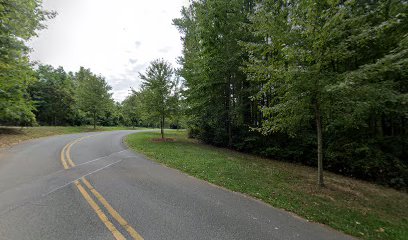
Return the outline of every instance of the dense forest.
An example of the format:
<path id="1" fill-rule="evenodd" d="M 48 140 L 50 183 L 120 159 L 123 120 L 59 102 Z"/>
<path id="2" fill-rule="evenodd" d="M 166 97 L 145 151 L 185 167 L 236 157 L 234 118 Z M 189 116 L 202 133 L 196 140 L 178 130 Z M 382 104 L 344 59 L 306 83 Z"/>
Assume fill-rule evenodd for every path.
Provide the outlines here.
<path id="1" fill-rule="evenodd" d="M 408 83 L 408 0 L 351 0 L 347 1 L 325 0 L 318 1 L 312 0 L 287 1 L 283 0 L 195 0 L 181 10 L 181 17 L 172 21 L 181 33 L 183 52 L 179 60 L 180 68 L 176 70 L 164 59 L 153 60 L 145 72 L 138 75 L 142 82 L 140 89 L 132 89 L 128 97 L 120 103 L 113 101 L 110 87 L 104 77 L 82 67 L 76 72 L 67 72 L 61 67 L 56 67 L 30 62 L 27 41 L 45 27 L 44 22 L 54 17 L 56 13 L 42 10 L 41 2 L 36 0 L 18 1 L 0 0 L 0 125 L 30 126 L 41 125 L 74 125 L 133 126 L 187 128 L 190 136 L 210 144 L 264 156 L 318 167 L 318 183 L 323 186 L 323 169 L 342 174 L 399 188 L 408 187 Z"/>
<path id="2" fill-rule="evenodd" d="M 406 187 L 408 183 L 407 99 L 408 55 L 408 2 L 399 0 L 321 1 L 304 0 L 296 1 L 274 0 L 255 1 L 246 0 L 194 1 L 182 10 L 182 17 L 173 21 L 181 33 L 184 46 L 180 74 L 185 79 L 188 120 L 191 136 L 212 144 L 280 159 L 311 165 L 319 165 L 319 184 L 323 186 L 322 169 L 398 187 Z"/>

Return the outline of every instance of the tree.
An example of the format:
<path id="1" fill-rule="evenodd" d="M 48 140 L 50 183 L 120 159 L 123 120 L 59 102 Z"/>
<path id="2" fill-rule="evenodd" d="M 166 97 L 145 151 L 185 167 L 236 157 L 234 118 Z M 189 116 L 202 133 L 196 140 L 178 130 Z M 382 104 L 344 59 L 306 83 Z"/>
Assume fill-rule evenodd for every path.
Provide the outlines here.
<path id="1" fill-rule="evenodd" d="M 34 108 L 33 103 L 29 98 L 27 91 L 28 86 L 35 81 L 35 76 L 30 64 L 28 56 L 29 49 L 26 44 L 28 40 L 37 35 L 36 31 L 44 28 L 43 22 L 47 19 L 55 17 L 55 13 L 44 11 L 41 6 L 41 1 L 37 0 L 26 0 L 22 1 L 12 0 L 0 0 L 0 122 L 13 124 L 17 123 L 24 124 L 24 123 L 31 124 L 35 122 L 35 117 L 33 113 Z"/>
<path id="2" fill-rule="evenodd" d="M 173 70 L 170 64 L 166 61 L 162 59 L 158 59 L 153 61 L 152 61 L 144 74 L 139 73 L 140 78 L 143 80 L 141 90 L 143 102 L 144 109 L 144 113 L 151 119 L 158 119 L 160 123 L 161 137 L 164 138 L 164 132 L 165 118 L 169 117 L 173 108 L 175 102 L 173 97 L 175 84 L 173 78 Z"/>
<path id="3" fill-rule="evenodd" d="M 172 105 L 173 109 L 171 110 L 171 114 L 170 118 L 171 122 L 170 127 L 172 128 L 176 128 L 178 131 L 184 125 L 185 119 L 185 110 L 186 110 L 184 94 L 183 87 L 184 87 L 182 83 L 178 74 L 176 74 L 176 77 L 174 81 L 173 100 L 174 101 Z"/>
<path id="4" fill-rule="evenodd" d="M 407 75 L 407 36 L 408 30 L 407 1 L 389 0 L 370 1 L 312 0 L 291 1 L 282 0 L 249 1 L 195 0 L 181 10 L 182 18 L 172 20 L 182 34 L 183 54 L 179 61 L 182 66 L 179 73 L 185 80 L 186 111 L 191 135 L 214 145 L 226 146 L 275 158 L 318 166 L 318 185 L 323 186 L 323 162 L 326 169 L 342 174 L 404 187 L 408 181 L 407 122 L 408 115 L 406 79 Z"/>
<path id="5" fill-rule="evenodd" d="M 54 125 L 72 125 L 75 120 L 76 115 L 75 110 L 75 88 L 72 76 L 66 73 L 62 67 L 55 69 L 49 65 L 39 65 L 37 72 L 37 80 L 29 89 L 31 98 L 35 103 L 36 110 L 35 112 L 37 121 L 41 124 Z"/>
<path id="6" fill-rule="evenodd" d="M 85 112 L 92 118 L 93 122 L 94 130 L 96 127 L 98 117 L 102 117 L 104 113 L 110 109 L 113 106 L 114 102 L 109 92 L 111 88 L 102 76 L 97 76 L 88 69 L 81 67 L 79 71 L 75 76 L 77 87 L 76 89 L 77 93 L 77 99 L 78 105 L 81 110 Z"/>
<path id="7" fill-rule="evenodd" d="M 317 142 L 318 184 L 323 187 L 323 144 L 330 142 L 323 137 L 333 138 L 340 133 L 346 134 L 344 130 L 359 131 L 367 125 L 367 121 L 373 113 L 384 118 L 387 111 L 397 112 L 395 106 L 403 107 L 404 90 L 395 88 L 395 80 L 400 80 L 403 74 L 401 66 L 405 66 L 406 62 L 402 61 L 401 48 L 407 32 L 407 18 L 402 12 L 406 11 L 406 4 L 396 1 L 361 2 L 327 1 L 311 1 L 305 0 L 294 3 L 290 1 L 264 1 L 251 18 L 251 29 L 260 41 L 247 43 L 246 48 L 250 55 L 247 71 L 250 78 L 255 81 L 267 81 L 258 94 L 258 99 L 266 97 L 267 101 L 262 101 L 261 108 L 264 117 L 263 124 L 260 130 L 267 135 L 271 132 L 283 131 L 293 136 L 309 128 L 314 121 L 314 132 Z M 393 74 L 391 79 L 386 73 L 390 73 L 392 68 Z M 396 61 L 393 67 L 391 58 Z"/>
<path id="8" fill-rule="evenodd" d="M 142 112 L 141 113 L 142 109 L 141 103 L 142 105 L 142 100 L 139 92 L 136 91 L 132 89 L 132 91 L 130 95 L 128 95 L 122 103 L 122 112 L 124 119 L 124 121 L 125 125 L 134 127 L 139 125 L 141 124 Z"/>
<path id="9" fill-rule="evenodd" d="M 193 1 L 189 6 L 182 9 L 182 18 L 172 20 L 182 34 L 183 46 L 183 56 L 180 60 L 182 67 L 180 73 L 186 83 L 186 100 L 189 106 L 189 114 L 193 125 L 189 127 L 199 129 L 199 137 L 204 141 L 222 146 L 234 147 L 234 144 L 239 144 L 238 133 L 250 123 L 250 106 L 248 99 L 250 95 L 251 88 L 242 69 L 246 56 L 239 42 L 251 38 L 251 34 L 242 26 L 247 19 L 247 14 L 252 10 L 253 1 L 236 0 L 232 1 L 221 0 L 217 1 Z"/>

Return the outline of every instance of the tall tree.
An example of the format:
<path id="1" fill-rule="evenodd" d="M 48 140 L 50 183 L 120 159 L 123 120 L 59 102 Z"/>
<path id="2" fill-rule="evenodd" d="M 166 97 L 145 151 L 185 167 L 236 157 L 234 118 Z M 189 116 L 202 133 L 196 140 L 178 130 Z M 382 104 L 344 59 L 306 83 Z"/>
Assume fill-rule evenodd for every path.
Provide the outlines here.
<path id="1" fill-rule="evenodd" d="M 396 99 L 403 99 L 404 93 L 392 86 L 399 77 L 392 79 L 377 74 L 387 72 L 385 63 L 389 61 L 374 63 L 388 55 L 389 60 L 393 55 L 400 66 L 406 64 L 396 57 L 396 49 L 401 48 L 397 41 L 406 39 L 406 15 L 400 14 L 408 7 L 398 1 L 314 1 L 306 0 L 294 2 L 290 1 L 271 1 L 263 1 L 251 19 L 251 28 L 260 41 L 245 44 L 251 56 L 247 70 L 251 79 L 268 80 L 257 96 L 262 98 L 266 96 L 268 100 L 262 103 L 263 123 L 261 130 L 266 133 L 281 131 L 294 135 L 309 127 L 314 122 L 317 145 L 318 184 L 323 187 L 323 159 L 325 135 L 339 133 L 339 128 L 356 130 L 365 126 L 371 111 L 384 111 L 390 106 L 395 106 Z M 396 72 L 401 72 L 395 68 Z"/>
<path id="2" fill-rule="evenodd" d="M 81 110 L 85 112 L 92 118 L 93 122 L 94 129 L 96 128 L 97 122 L 98 117 L 102 117 L 104 113 L 105 113 L 114 105 L 114 101 L 111 97 L 112 94 L 109 92 L 111 88 L 102 76 L 98 76 L 94 74 L 88 69 L 81 67 L 78 73 L 76 73 L 75 78 L 77 82 L 77 99 L 78 105 Z"/>
<path id="3" fill-rule="evenodd" d="M 75 108 L 76 104 L 75 99 L 75 90 L 72 76 L 66 73 L 62 67 L 55 69 L 49 65 L 40 65 L 37 71 L 36 70 L 38 80 L 30 87 L 30 94 L 32 99 L 35 103 L 36 109 L 36 119 L 40 124 L 55 125 L 64 125 L 73 124 L 75 116 Z"/>
<path id="4" fill-rule="evenodd" d="M 147 116 L 151 119 L 158 119 L 160 123 L 161 137 L 164 138 L 164 133 L 165 119 L 170 116 L 172 110 L 175 103 L 174 98 L 174 93 L 175 83 L 173 77 L 173 69 L 170 63 L 162 59 L 159 59 L 152 61 L 144 74 L 139 73 L 140 77 L 143 81 L 141 90 L 143 97 L 143 101 L 144 111 Z"/>
<path id="5" fill-rule="evenodd" d="M 33 103 L 29 98 L 27 91 L 28 86 L 36 80 L 29 61 L 28 55 L 29 49 L 26 44 L 28 40 L 37 35 L 36 31 L 45 27 L 43 23 L 46 19 L 54 17 L 56 13 L 43 11 L 40 0 L 0 0 L 0 122 L 5 123 L 32 123 L 36 121 L 33 112 L 34 108 Z"/>
<path id="6" fill-rule="evenodd" d="M 207 142 L 233 147 L 234 141 L 234 132 L 239 131 L 248 123 L 246 117 L 250 111 L 248 101 L 248 82 L 241 68 L 245 59 L 245 54 L 239 42 L 252 36 L 242 25 L 247 19 L 247 15 L 252 7 L 252 1 L 236 0 L 232 1 L 220 0 L 212 1 L 192 1 L 191 5 L 182 9 L 182 18 L 172 20 L 182 34 L 183 46 L 183 57 L 179 60 L 183 67 L 180 72 L 186 83 L 186 95 L 190 108 L 189 112 L 192 116 L 195 127 L 200 128 L 200 137 Z"/>

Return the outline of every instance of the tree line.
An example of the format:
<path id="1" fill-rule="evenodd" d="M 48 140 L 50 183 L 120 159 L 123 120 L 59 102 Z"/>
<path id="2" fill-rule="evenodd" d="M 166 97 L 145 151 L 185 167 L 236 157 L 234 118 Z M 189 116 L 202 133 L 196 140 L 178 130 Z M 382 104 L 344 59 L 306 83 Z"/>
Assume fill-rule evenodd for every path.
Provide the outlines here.
<path id="1" fill-rule="evenodd" d="M 76 72 L 67 72 L 61 67 L 33 64 L 28 57 L 29 49 L 26 44 L 44 25 L 45 20 L 53 18 L 56 13 L 42 10 L 40 0 L 0 0 L 0 125 L 88 125 L 161 127 L 162 138 L 164 127 L 188 127 L 190 136 L 211 144 L 282 160 L 295 162 L 318 167 L 318 184 L 324 186 L 323 169 L 400 188 L 406 188 L 408 184 L 407 140 L 408 94 L 408 2 L 404 0 L 320 0 L 262 0 L 195 0 L 181 10 L 181 17 L 172 21 L 179 30 L 183 44 L 182 56 L 179 60 L 181 68 L 175 69 L 164 59 L 153 60 L 145 72 L 138 76 L 143 81 L 140 90 L 133 90 L 120 104 L 112 99 L 111 88 L 104 78 L 82 67 Z"/>
<path id="2" fill-rule="evenodd" d="M 407 132 L 408 98 L 408 2 L 403 0 L 354 1 L 334 0 L 300 0 L 296 1 L 282 0 L 195 0 L 181 10 L 182 18 L 172 20 L 182 35 L 183 55 L 180 59 L 181 68 L 180 75 L 185 79 L 188 120 L 191 135 L 208 143 L 280 159 L 318 166 L 318 185 L 324 185 L 323 168 L 337 173 L 399 187 L 406 187 L 408 183 Z"/>
<path id="3" fill-rule="evenodd" d="M 163 136 L 164 125 L 179 129 L 181 114 L 173 114 L 179 107 L 180 92 L 178 80 L 174 76 L 174 70 L 169 63 L 161 59 L 153 61 L 145 74 L 139 74 L 143 82 L 142 89 L 138 91 L 133 90 L 122 103 L 115 102 L 112 97 L 111 88 L 103 76 L 93 73 L 88 69 L 82 67 L 76 72 L 67 72 L 61 67 L 55 68 L 49 65 L 43 65 L 30 61 L 28 54 L 30 50 L 27 43 L 32 37 L 36 37 L 38 31 L 45 28 L 45 20 L 55 18 L 56 13 L 42 10 L 41 1 L 35 0 L 17 1 L 13 0 L 9 1 L 0 0 L 0 43 L 0 125 L 27 126 L 42 125 L 57 126 L 75 126 L 92 124 L 95 129 L 97 125 L 110 126 L 132 126 L 161 127 Z"/>
<path id="4" fill-rule="evenodd" d="M 180 100 L 177 82 L 173 74 L 174 70 L 169 63 L 161 59 L 153 60 L 145 74 L 139 74 L 143 81 L 140 91 L 131 90 L 130 94 L 121 102 L 117 102 L 112 98 L 111 87 L 103 76 L 92 73 L 90 69 L 81 67 L 78 72 L 67 72 L 61 67 L 55 68 L 49 65 L 38 65 L 34 70 L 33 81 L 26 90 L 27 94 L 25 101 L 31 106 L 33 117 L 29 115 L 20 115 L 20 118 L 1 118 L 0 123 L 6 125 L 32 126 L 34 125 L 67 126 L 93 125 L 94 129 L 98 125 L 107 126 L 152 127 L 160 127 L 163 131 L 164 127 L 180 128 L 180 118 L 176 118 L 177 114 L 173 114 L 178 108 Z"/>

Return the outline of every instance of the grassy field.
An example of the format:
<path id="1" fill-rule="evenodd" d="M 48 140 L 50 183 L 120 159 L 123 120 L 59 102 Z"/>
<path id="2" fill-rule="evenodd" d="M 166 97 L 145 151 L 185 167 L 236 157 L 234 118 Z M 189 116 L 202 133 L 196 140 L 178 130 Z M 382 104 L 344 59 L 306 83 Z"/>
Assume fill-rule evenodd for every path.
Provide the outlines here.
<path id="1" fill-rule="evenodd" d="M 98 127 L 94 130 L 92 126 L 68 127 L 62 127 L 59 126 L 55 127 L 28 127 L 24 128 L 12 127 L 0 127 L 0 147 L 5 147 L 13 145 L 26 140 L 42 137 L 56 135 L 75 133 L 86 132 L 102 131 L 121 130 L 126 130 L 134 128 L 120 127 Z"/>
<path id="2" fill-rule="evenodd" d="M 316 169 L 308 167 L 251 156 L 233 151 L 209 146 L 187 138 L 185 132 L 170 132 L 166 137 L 175 138 L 174 142 L 164 142 L 154 141 L 150 139 L 159 137 L 159 133 L 140 133 L 129 135 L 126 141 L 131 148 L 144 154 L 148 157 L 170 167 L 178 169 L 188 174 L 220 186 L 255 197 L 273 206 L 293 212 L 309 220 L 325 224 L 344 232 L 363 239 L 408 239 L 408 194 L 380 186 L 329 173 L 325 174 L 326 187 L 322 189 L 316 188 Z"/>

